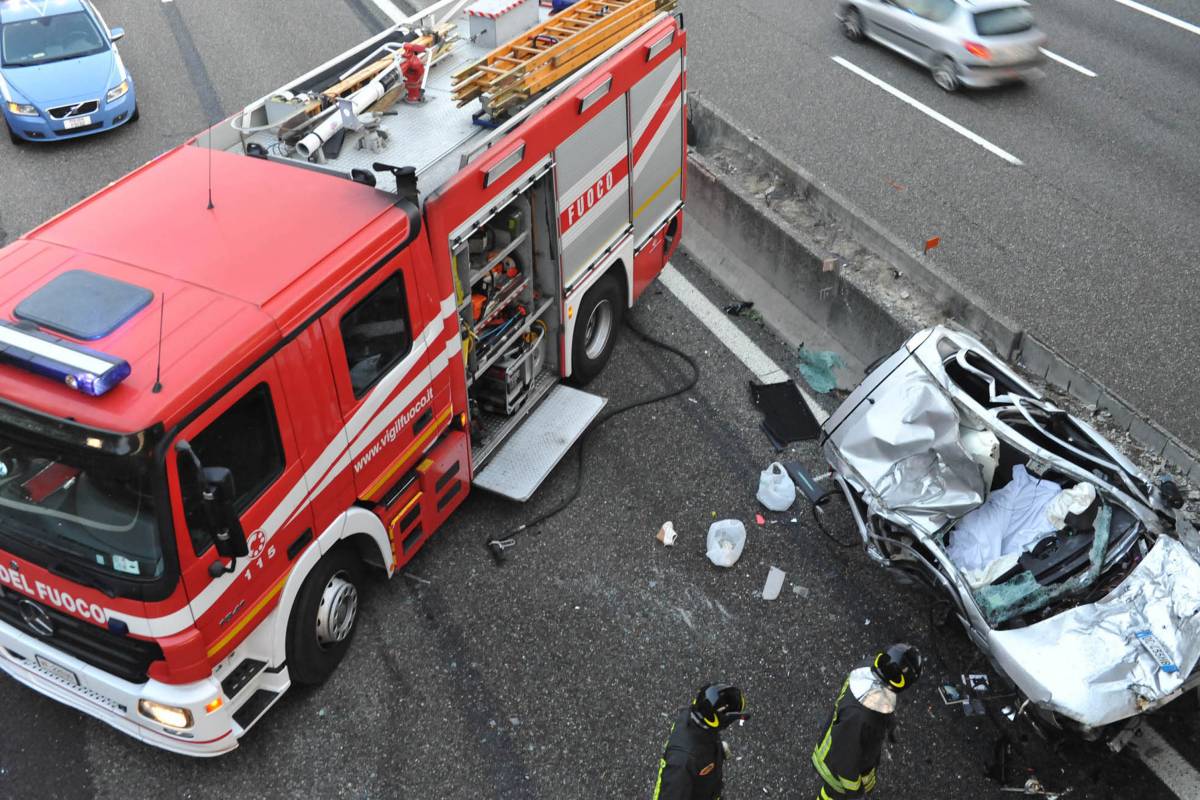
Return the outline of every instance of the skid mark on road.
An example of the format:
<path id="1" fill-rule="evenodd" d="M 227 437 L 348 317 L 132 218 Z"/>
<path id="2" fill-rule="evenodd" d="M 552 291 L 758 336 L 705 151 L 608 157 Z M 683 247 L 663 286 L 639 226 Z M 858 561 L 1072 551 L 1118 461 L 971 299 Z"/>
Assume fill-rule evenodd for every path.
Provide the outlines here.
<path id="1" fill-rule="evenodd" d="M 214 125 L 225 117 L 220 100 L 189 30 L 177 6 L 173 3 L 163 3 L 161 7 L 184 62 L 189 78 L 198 97 L 203 115 L 208 126 Z"/>

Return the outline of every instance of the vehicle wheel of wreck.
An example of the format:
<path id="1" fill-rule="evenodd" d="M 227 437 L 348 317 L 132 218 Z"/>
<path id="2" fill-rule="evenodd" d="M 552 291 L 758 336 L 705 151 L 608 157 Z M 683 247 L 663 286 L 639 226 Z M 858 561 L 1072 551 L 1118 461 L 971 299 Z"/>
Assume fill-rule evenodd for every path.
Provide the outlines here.
<path id="1" fill-rule="evenodd" d="M 140 110 L 139 106 L 135 102 L 135 107 L 129 120 L 130 124 L 135 123 L 140 119 Z"/>
<path id="2" fill-rule="evenodd" d="M 620 284 L 611 270 L 597 282 L 586 294 L 578 310 L 572 346 L 572 368 L 571 383 L 577 386 L 584 386 L 600 374 L 610 357 L 616 342 L 624 305 Z"/>
<path id="3" fill-rule="evenodd" d="M 960 83 L 955 62 L 951 58 L 947 56 L 935 66 L 932 72 L 932 76 L 935 83 L 942 89 L 947 92 L 954 92 L 960 87 Z"/>
<path id="4" fill-rule="evenodd" d="M 6 125 L 7 132 L 11 141 L 14 145 L 20 146 L 24 144 L 25 140 L 17 135 L 13 130 Z"/>
<path id="5" fill-rule="evenodd" d="M 851 6 L 845 13 L 841 21 L 841 25 L 842 31 L 846 38 L 852 41 L 861 41 L 864 37 L 864 31 L 862 18 L 860 12 Z"/>
<path id="6" fill-rule="evenodd" d="M 362 578 L 362 564 L 351 549 L 338 549 L 323 558 L 305 580 L 296 599 L 288 625 L 286 648 L 289 671 L 293 682 L 306 685 L 320 685 L 330 676 L 347 651 L 355 633 Z"/>

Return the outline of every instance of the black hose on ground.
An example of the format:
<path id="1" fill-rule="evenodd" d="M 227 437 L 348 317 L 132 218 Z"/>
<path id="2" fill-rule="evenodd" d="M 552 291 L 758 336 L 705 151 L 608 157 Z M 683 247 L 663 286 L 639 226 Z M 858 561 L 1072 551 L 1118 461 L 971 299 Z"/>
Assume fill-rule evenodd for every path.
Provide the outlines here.
<path id="1" fill-rule="evenodd" d="M 592 434 L 613 418 L 635 409 L 658 403 L 678 396 L 690 390 L 697 384 L 700 373 L 699 365 L 691 356 L 677 348 L 650 335 L 636 326 L 628 315 L 624 319 L 627 328 L 640 339 L 650 345 L 673 354 L 687 363 L 692 372 L 691 377 L 680 387 L 607 411 L 592 422 L 582 435 L 574 448 L 576 453 L 576 479 L 572 490 L 563 500 L 553 507 L 500 536 L 489 537 L 485 543 L 498 562 L 504 558 L 505 551 L 515 543 L 515 536 L 544 523 L 569 507 L 578 497 L 584 484 L 585 468 L 585 450 L 587 442 Z"/>

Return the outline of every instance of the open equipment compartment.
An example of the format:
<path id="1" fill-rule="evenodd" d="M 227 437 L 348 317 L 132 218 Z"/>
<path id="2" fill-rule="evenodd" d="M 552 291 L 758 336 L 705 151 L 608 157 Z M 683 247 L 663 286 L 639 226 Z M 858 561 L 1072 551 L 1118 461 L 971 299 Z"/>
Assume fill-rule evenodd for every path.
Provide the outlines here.
<path id="1" fill-rule="evenodd" d="M 472 439 L 479 452 L 477 463 L 484 462 L 494 449 L 556 383 L 559 369 L 557 348 L 551 345 L 559 340 L 559 299 L 561 295 L 551 173 L 547 172 L 534 179 L 506 203 L 474 223 L 469 233 L 451 242 L 456 294 L 467 376 Z"/>

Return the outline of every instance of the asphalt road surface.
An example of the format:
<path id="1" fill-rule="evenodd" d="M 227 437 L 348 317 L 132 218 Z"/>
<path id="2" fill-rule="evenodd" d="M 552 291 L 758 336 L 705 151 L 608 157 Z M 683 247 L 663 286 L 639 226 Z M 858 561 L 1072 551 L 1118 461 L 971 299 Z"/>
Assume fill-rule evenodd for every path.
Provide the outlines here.
<path id="1" fill-rule="evenodd" d="M 551 506 L 575 485 L 574 461 L 562 465 L 527 507 L 476 493 L 399 577 L 370 587 L 354 647 L 334 677 L 321 689 L 291 692 L 247 735 L 238 751 L 214 761 L 195 761 L 153 750 L 7 680 L 0 682 L 0 706 L 7 709 L 0 739 L 0 798 L 261 797 L 431 798 L 639 798 L 647 794 L 670 715 L 701 683 L 724 678 L 746 689 L 754 719 L 728 736 L 736 757 L 728 772 L 727 798 L 814 796 L 808 755 L 844 673 L 883 643 L 905 638 L 923 648 L 930 660 L 927 679 L 902 699 L 900 742 L 882 768 L 880 798 L 1010 798 L 982 775 L 996 737 L 990 722 L 942 706 L 933 685 L 972 666 L 972 651 L 961 634 L 935 625 L 927 600 L 894 587 L 857 549 L 838 547 L 800 514 L 764 514 L 766 525 L 755 525 L 757 473 L 774 457 L 747 396 L 750 371 L 671 294 L 655 285 L 633 315 L 640 327 L 692 355 L 700 370 L 696 387 L 679 397 L 622 415 L 590 437 L 579 498 L 569 510 L 520 540 L 504 566 L 493 565 L 482 542 Z M 372 3 L 290 0 L 283 15 L 278 2 L 175 0 L 163 3 L 102 2 L 106 18 L 129 32 L 121 51 L 138 82 L 143 116 L 137 125 L 105 136 L 44 147 L 15 148 L 0 140 L 0 220 L 11 238 L 218 118 L 378 29 L 384 18 Z M 1076 787 L 1072 798 L 1166 800 L 1174 796 L 1134 757 L 1074 743 L 1059 753 L 1036 747 L 1038 773 L 1051 788 Z M 618 407 L 682 384 L 691 373 L 682 360 L 627 335 L 593 389 Z M 735 569 L 720 571 L 704 559 L 704 532 L 715 516 L 743 519 L 751 540 Z M 1175 748 L 1197 762 L 1196 706 L 1190 697 L 1159 727 Z M 735 320 L 768 355 L 794 373 L 793 355 L 752 322 Z M 763 602 L 760 589 L 772 564 L 788 572 L 781 598 Z M 719 305 L 730 301 L 692 265 L 680 260 L 678 269 Z M 675 549 L 661 548 L 652 535 L 669 518 L 681 533 Z M 816 448 L 803 444 L 791 456 L 818 467 Z M 850 521 L 833 517 L 828 525 L 833 536 L 849 537 Z"/>
<path id="2" fill-rule="evenodd" d="M 934 85 L 928 72 L 878 45 L 850 43 L 837 29 L 833 0 L 684 0 L 690 37 L 689 85 L 914 246 L 936 234 L 943 239 L 932 260 L 995 308 L 1061 351 L 1193 447 L 1200 447 L 1200 408 L 1187 388 L 1200 385 L 1200 340 L 1196 334 L 1200 153 L 1194 127 L 1200 116 L 1200 8 L 1185 0 L 1154 0 L 1148 4 L 1190 28 L 1139 11 L 1123 0 L 1034 0 L 1034 16 L 1049 38 L 1047 49 L 1076 66 L 1049 60 L 1036 84 L 947 95 Z M 933 119 L 834 59 L 839 56 L 1024 162 L 1017 166 Z"/>

